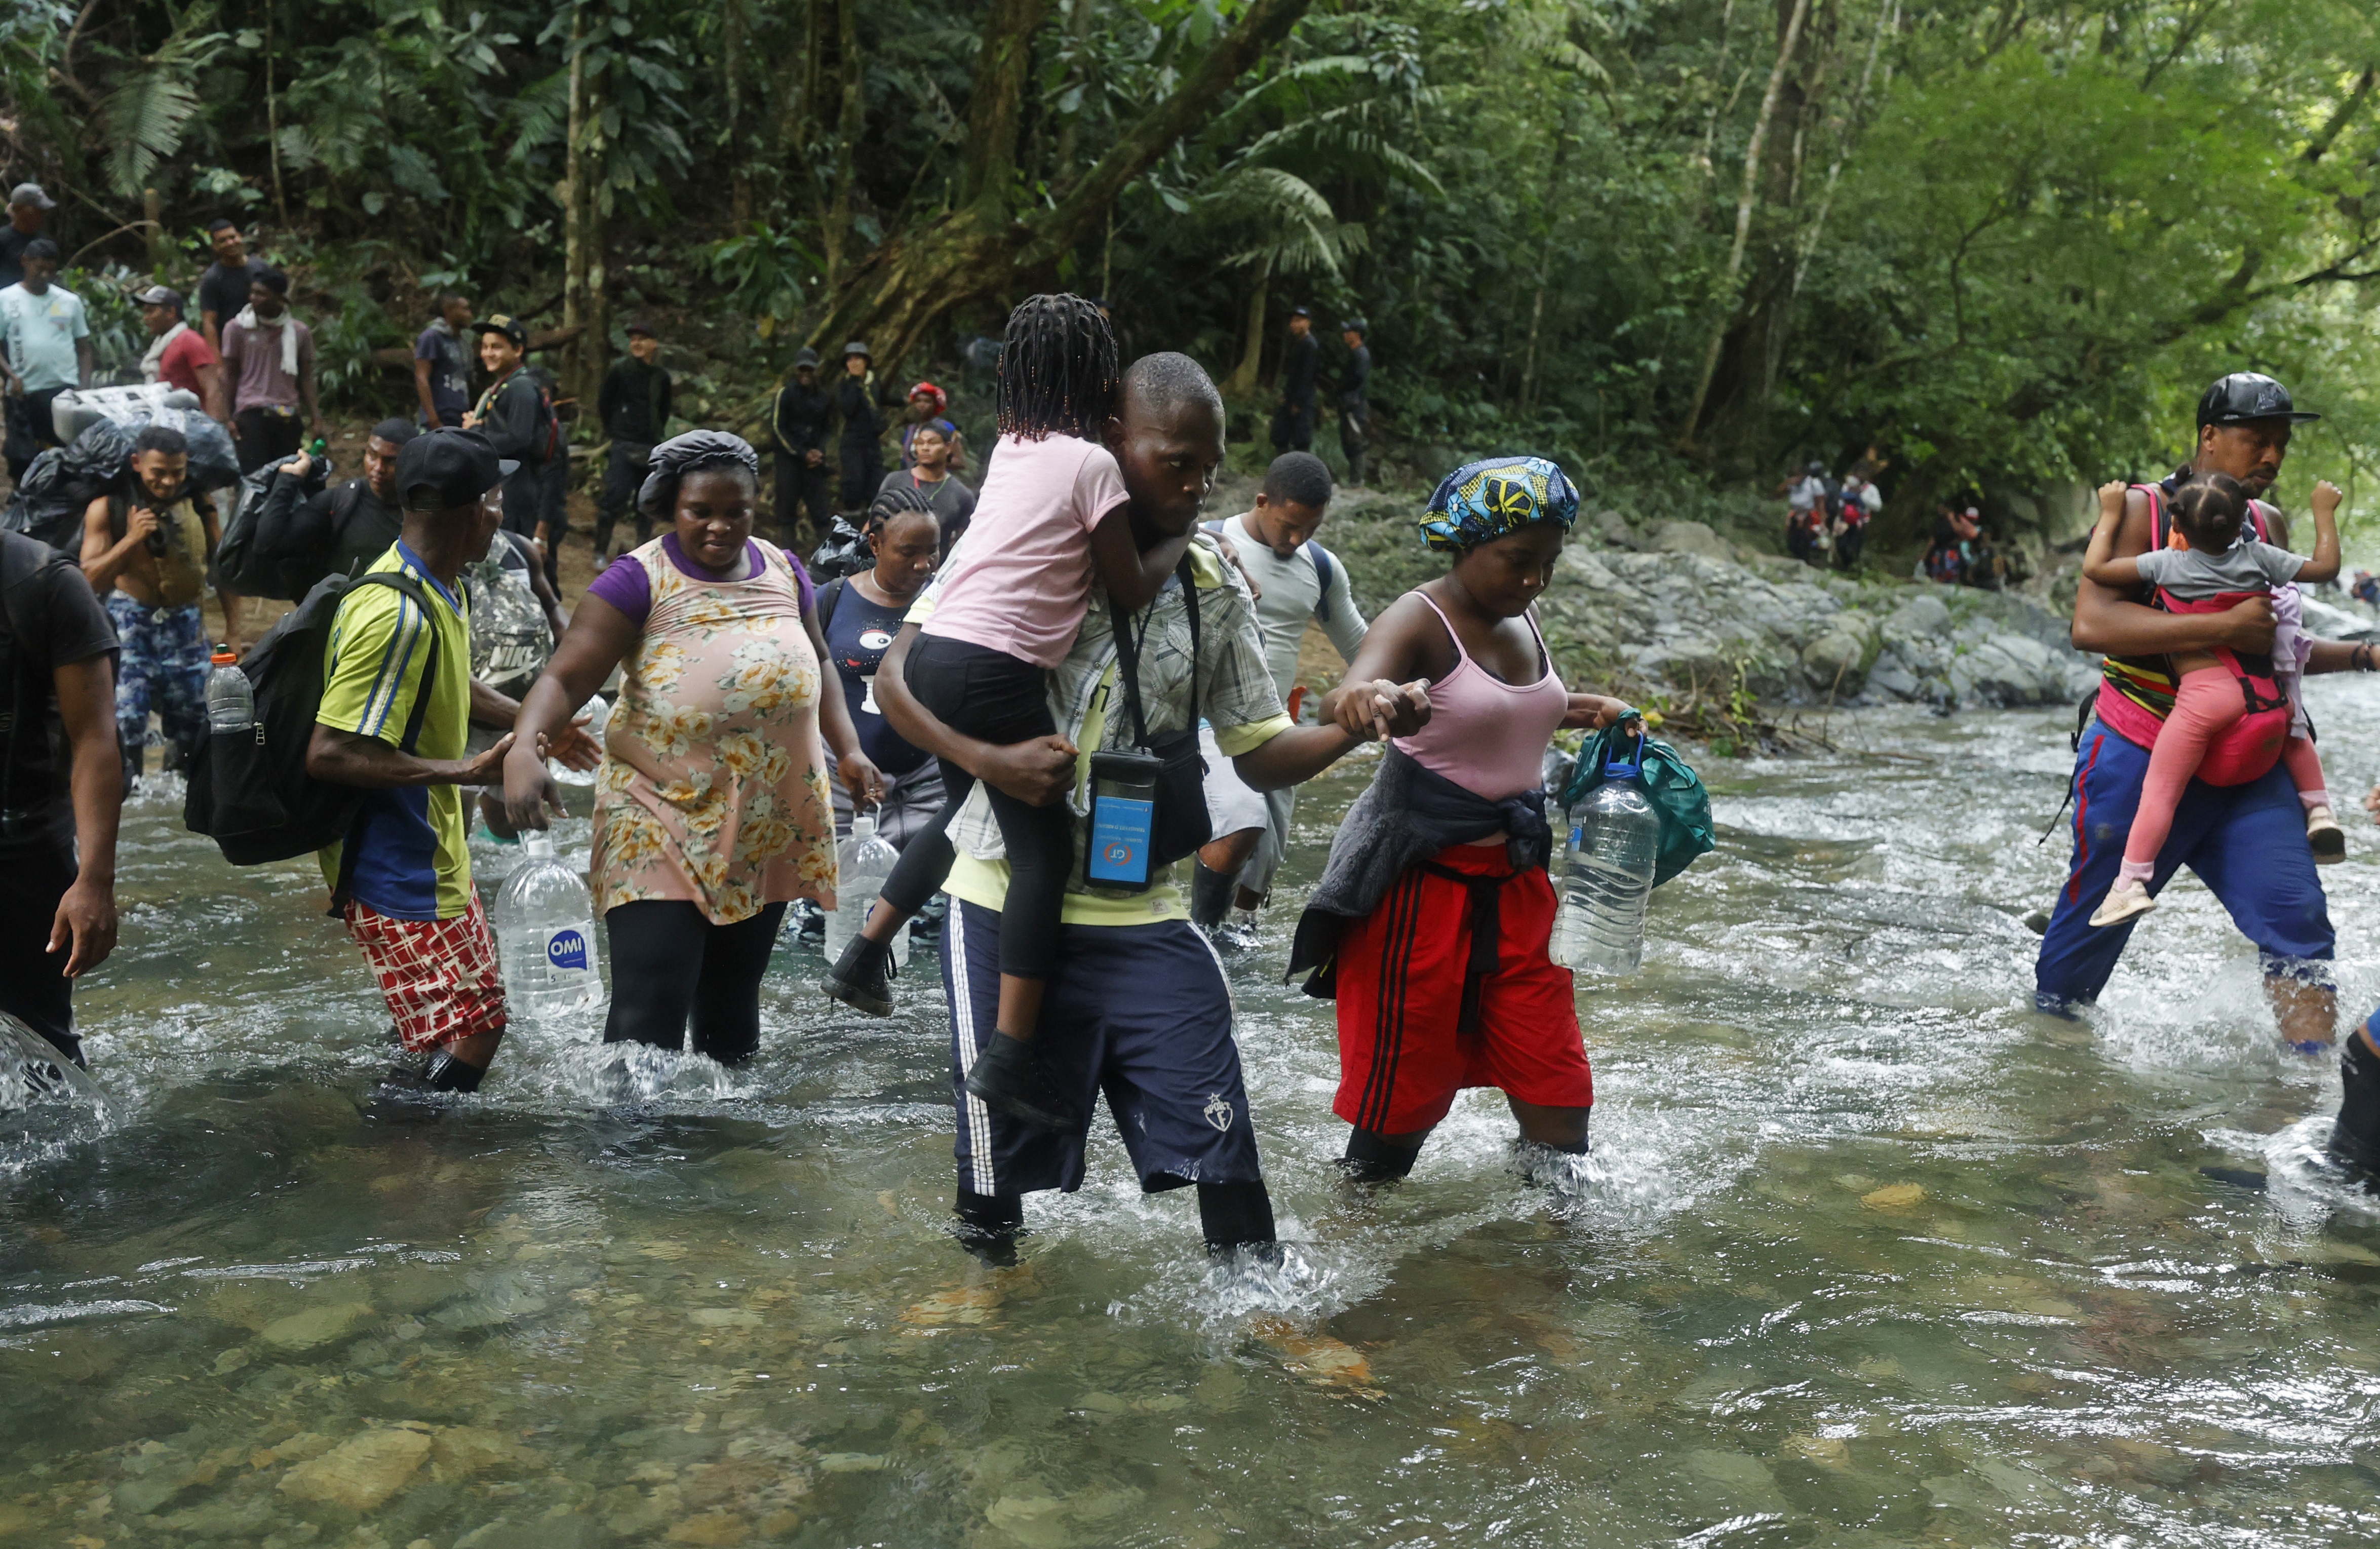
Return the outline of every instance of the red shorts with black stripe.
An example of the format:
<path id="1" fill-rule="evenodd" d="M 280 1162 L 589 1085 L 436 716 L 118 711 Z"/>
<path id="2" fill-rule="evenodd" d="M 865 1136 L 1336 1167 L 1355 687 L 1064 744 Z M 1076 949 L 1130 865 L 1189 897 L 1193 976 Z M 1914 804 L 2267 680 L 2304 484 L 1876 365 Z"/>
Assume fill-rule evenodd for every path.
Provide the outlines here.
<path id="1" fill-rule="evenodd" d="M 370 961 L 405 1049 L 414 1053 L 428 1052 L 462 1038 L 503 1030 L 506 1024 L 506 1007 L 495 948 L 483 908 L 475 896 L 466 914 L 450 920 L 415 921 L 386 916 L 356 900 L 348 901 L 343 919 Z"/>
<path id="2" fill-rule="evenodd" d="M 1549 939 L 1558 904 L 1546 870 L 1535 867 L 1515 874 L 1500 845 L 1450 847 L 1432 859 L 1434 867 L 1471 876 L 1509 878 L 1499 890 L 1499 939 L 1495 970 L 1482 979 L 1476 1028 L 1459 1027 L 1472 935 L 1472 899 L 1465 883 L 1411 867 L 1371 915 L 1344 928 L 1337 948 L 1336 985 L 1342 1074 L 1333 1111 L 1357 1128 L 1393 1136 L 1426 1129 L 1443 1119 L 1460 1089 L 1489 1085 L 1524 1103 L 1552 1107 L 1585 1107 L 1593 1103 L 1592 1077 L 1572 998 L 1572 974 L 1549 959 Z"/>

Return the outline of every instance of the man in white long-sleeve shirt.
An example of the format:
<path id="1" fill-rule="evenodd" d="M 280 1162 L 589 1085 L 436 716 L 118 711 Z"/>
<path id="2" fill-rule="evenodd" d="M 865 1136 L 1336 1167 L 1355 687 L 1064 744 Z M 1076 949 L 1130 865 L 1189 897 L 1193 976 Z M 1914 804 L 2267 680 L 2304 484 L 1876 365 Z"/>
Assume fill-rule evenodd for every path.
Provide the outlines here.
<path id="1" fill-rule="evenodd" d="M 1353 660 L 1368 627 L 1356 606 L 1344 566 L 1313 538 L 1322 524 L 1333 490 L 1330 473 L 1321 459 L 1306 452 L 1287 452 L 1273 460 L 1253 509 L 1212 525 L 1259 592 L 1256 610 L 1266 638 L 1266 662 L 1285 705 L 1295 688 L 1303 636 L 1309 618 L 1321 628 L 1344 662 Z M 1199 852 L 1193 890 L 1193 918 L 1204 925 L 1220 925 L 1233 904 L 1245 912 L 1260 907 L 1285 854 L 1296 788 L 1257 794 L 1241 782 L 1218 750 L 1208 748 L 1206 789 L 1214 839 Z"/>

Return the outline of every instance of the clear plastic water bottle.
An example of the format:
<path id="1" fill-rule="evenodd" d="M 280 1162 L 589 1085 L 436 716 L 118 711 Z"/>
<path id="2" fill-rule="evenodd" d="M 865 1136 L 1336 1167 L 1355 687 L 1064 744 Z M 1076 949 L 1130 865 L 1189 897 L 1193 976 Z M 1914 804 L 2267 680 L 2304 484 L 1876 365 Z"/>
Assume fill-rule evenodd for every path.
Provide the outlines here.
<path id="1" fill-rule="evenodd" d="M 206 700 L 211 732 L 219 733 L 239 733 L 250 730 L 255 725 L 252 684 L 238 665 L 237 655 L 226 647 L 219 647 L 211 654 L 212 669 L 206 682 Z"/>
<path id="2" fill-rule="evenodd" d="M 875 816 L 864 813 L 854 815 L 850 835 L 838 845 L 837 909 L 825 912 L 825 956 L 830 962 L 837 961 L 849 941 L 858 933 L 900 856 L 891 844 L 877 835 Z M 895 964 L 906 966 L 911 948 L 909 931 L 896 931 L 892 947 Z"/>
<path id="3" fill-rule="evenodd" d="M 551 833 L 529 829 L 522 835 L 523 859 L 502 886 L 493 912 L 508 1008 L 513 1017 L 533 1019 L 552 1018 L 597 1005 L 602 999 L 589 892 L 584 879 L 558 860 Z"/>
<path id="4" fill-rule="evenodd" d="M 1604 778 L 1570 810 L 1571 830 L 1553 946 L 1558 960 L 1573 969 L 1617 975 L 1633 973 L 1641 963 L 1647 902 L 1652 887 L 1660 831 L 1659 819 L 1639 781 L 1642 740 L 1627 755 L 1610 754 L 1605 764 Z"/>

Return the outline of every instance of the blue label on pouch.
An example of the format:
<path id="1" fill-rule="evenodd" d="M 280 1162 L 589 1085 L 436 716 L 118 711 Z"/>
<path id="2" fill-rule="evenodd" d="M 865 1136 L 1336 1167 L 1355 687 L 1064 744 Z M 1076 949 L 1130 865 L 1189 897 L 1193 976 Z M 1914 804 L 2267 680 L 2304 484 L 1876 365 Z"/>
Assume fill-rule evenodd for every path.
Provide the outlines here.
<path id="1" fill-rule="evenodd" d="M 554 933 L 549 939 L 546 953 L 550 965 L 556 968 L 584 970 L 589 967 L 588 946 L 585 935 L 574 929 L 566 929 Z"/>
<path id="2" fill-rule="evenodd" d="M 1128 799 L 1101 795 L 1096 799 L 1097 815 L 1090 837 L 1086 876 L 1092 883 L 1108 882 L 1139 886 L 1148 881 L 1148 859 L 1154 801 Z"/>

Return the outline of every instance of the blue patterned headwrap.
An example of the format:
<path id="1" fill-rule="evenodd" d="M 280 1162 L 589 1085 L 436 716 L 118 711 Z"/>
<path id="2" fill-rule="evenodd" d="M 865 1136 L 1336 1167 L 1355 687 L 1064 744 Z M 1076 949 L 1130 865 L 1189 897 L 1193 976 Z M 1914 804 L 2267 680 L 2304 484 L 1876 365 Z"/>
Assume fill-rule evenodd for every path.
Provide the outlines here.
<path id="1" fill-rule="evenodd" d="M 1508 457 L 1474 461 L 1456 470 L 1439 483 L 1417 526 L 1426 543 L 1432 549 L 1464 551 L 1524 528 L 1544 523 L 1557 523 L 1566 533 L 1576 520 L 1579 494 L 1562 470 L 1551 460 L 1536 457 Z"/>

